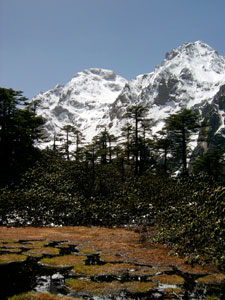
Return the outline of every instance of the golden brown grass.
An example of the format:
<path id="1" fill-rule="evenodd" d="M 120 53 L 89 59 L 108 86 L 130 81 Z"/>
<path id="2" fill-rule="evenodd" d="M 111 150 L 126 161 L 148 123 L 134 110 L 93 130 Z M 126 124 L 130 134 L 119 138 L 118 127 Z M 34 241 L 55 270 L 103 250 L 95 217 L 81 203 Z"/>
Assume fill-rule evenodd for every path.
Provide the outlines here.
<path id="1" fill-rule="evenodd" d="M 19 248 L 0 248 L 0 252 L 4 252 L 15 253 L 20 253 L 22 250 Z"/>
<path id="2" fill-rule="evenodd" d="M 119 295 L 122 291 L 126 291 L 132 293 L 145 293 L 155 288 L 156 284 L 152 282 L 144 282 L 136 281 L 126 282 L 122 283 L 118 281 L 106 282 L 96 282 L 87 280 L 79 279 L 70 279 L 66 281 L 66 285 L 75 292 L 78 293 L 83 293 L 95 295 Z"/>
<path id="3" fill-rule="evenodd" d="M 22 262 L 26 260 L 27 258 L 27 256 L 18 254 L 2 254 L 4 255 L 0 255 L 0 265 L 2 264 L 6 264 L 14 262 Z"/>
<path id="4" fill-rule="evenodd" d="M 40 248 L 43 247 L 49 243 L 49 241 L 43 240 L 44 241 L 36 240 L 35 241 L 31 241 L 23 243 L 22 242 L 22 247 L 26 249 Z"/>
<path id="5" fill-rule="evenodd" d="M 46 247 L 42 247 L 44 248 L 37 248 L 31 249 L 25 252 L 22 253 L 25 255 L 38 257 L 44 255 L 50 255 L 55 256 L 53 255 L 58 255 L 60 251 L 58 248 Z"/>
<path id="6" fill-rule="evenodd" d="M 0 242 L 12 240 L 35 240 L 58 241 L 69 241 L 64 244 L 71 243 L 69 244 L 78 245 L 79 249 L 87 249 L 94 252 L 101 251 L 103 259 L 103 254 L 106 262 L 110 262 L 110 256 L 115 261 L 122 258 L 122 262 L 144 264 L 164 267 L 173 265 L 185 272 L 197 274 L 207 274 L 208 270 L 197 265 L 194 268 L 186 264 L 185 259 L 181 258 L 176 255 L 169 255 L 169 250 L 164 245 L 156 244 L 140 244 L 140 233 L 119 228 L 87 227 L 79 226 L 77 227 L 38 228 L 34 227 L 14 228 L 0 227 Z"/>
<path id="7" fill-rule="evenodd" d="M 199 265 L 191 266 L 187 264 L 185 259 L 174 254 L 170 255 L 170 250 L 165 247 L 165 245 L 149 243 L 140 244 L 140 232 L 136 232 L 119 228 L 79 227 L 39 228 L 30 227 L 18 228 L 14 228 L 0 227 L 0 251 L 15 251 L 15 253 L 0 255 L 0 264 L 4 264 L 16 261 L 24 261 L 28 257 L 23 254 L 40 256 L 43 254 L 49 254 L 56 255 L 55 257 L 45 258 L 39 260 L 42 265 L 48 268 L 56 268 L 73 267 L 77 277 L 86 277 L 86 279 L 73 279 L 67 280 L 66 285 L 74 291 L 77 292 L 89 293 L 95 295 L 117 295 L 122 291 L 128 293 L 144 293 L 156 288 L 161 284 L 176 285 L 181 285 L 185 282 L 181 276 L 175 275 L 169 275 L 175 267 L 182 272 L 201 276 L 196 282 L 199 284 L 223 284 L 225 281 L 225 275 L 220 273 L 216 273 L 214 269 L 210 270 Z M 136 281 L 120 283 L 120 281 L 106 282 L 95 282 L 87 279 L 92 275 L 111 275 L 116 276 L 129 275 L 135 281 L 137 277 L 146 276 L 148 281 L 144 282 Z M 8 299 L 11 300 L 69 300 L 72 298 L 66 297 L 60 297 L 46 293 L 37 294 L 35 293 L 29 293 L 22 296 L 20 295 Z M 107 264 L 101 265 L 94 265 L 88 266 L 84 264 L 88 254 L 100 253 L 100 260 Z M 72 245 L 77 247 L 81 251 L 77 254 L 59 256 L 59 248 L 68 247 Z M 180 298 L 176 295 L 182 293 L 182 289 L 171 287 L 164 291 L 165 296 L 171 299 L 171 297 Z M 48 247 L 48 244 L 53 241 L 60 241 L 59 245 Z M 22 249 L 22 254 L 15 254 Z M 26 242 L 18 242 L 23 239 Z"/>
<path id="8" fill-rule="evenodd" d="M 187 264 L 183 264 L 179 266 L 178 269 L 184 273 L 187 273 L 195 275 L 205 275 L 209 273 L 209 272 L 210 271 L 205 268 L 197 264 L 193 266 Z"/>
<path id="9" fill-rule="evenodd" d="M 215 273 L 217 274 L 211 274 L 197 279 L 196 281 L 197 283 L 208 284 L 224 284 L 225 282 L 225 274 L 219 273 Z"/>
<path id="10" fill-rule="evenodd" d="M 162 274 L 160 275 L 154 276 L 153 279 L 154 282 L 158 282 L 164 284 L 176 285 L 180 285 L 184 284 L 184 280 L 183 277 L 176 275 L 172 275 Z"/>
<path id="11" fill-rule="evenodd" d="M 44 258 L 40 260 L 40 263 L 45 266 L 48 267 L 58 267 L 71 266 L 75 266 L 75 265 L 84 263 L 84 261 L 86 258 L 85 256 L 73 255 L 65 255 L 63 256 L 58 256 L 51 258 Z"/>
<path id="12" fill-rule="evenodd" d="M 129 264 L 123 264 L 125 263 L 119 264 L 115 264 L 107 263 L 109 264 L 99 265 L 76 265 L 73 269 L 73 270 L 76 275 L 119 275 L 125 272 L 129 272 L 130 268 L 131 270 L 133 266 Z"/>
<path id="13" fill-rule="evenodd" d="M 8 300 L 82 300 L 80 297 L 79 299 L 77 298 L 65 297 L 53 295 L 49 293 L 33 293 L 29 292 L 31 293 L 20 294 L 22 295 L 16 295 L 12 297 L 8 298 Z"/>

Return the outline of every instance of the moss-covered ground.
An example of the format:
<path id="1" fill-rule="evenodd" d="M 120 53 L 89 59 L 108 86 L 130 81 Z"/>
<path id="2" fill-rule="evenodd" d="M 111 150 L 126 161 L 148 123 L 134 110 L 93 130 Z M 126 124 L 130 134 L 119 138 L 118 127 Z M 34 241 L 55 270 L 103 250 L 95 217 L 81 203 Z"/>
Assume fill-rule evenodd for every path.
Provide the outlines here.
<path id="1" fill-rule="evenodd" d="M 137 230 L 113 228 L 87 227 L 36 228 L 29 227 L 21 228 L 13 228 L 1 227 L 0 234 L 0 267 L 19 262 L 25 263 L 25 268 L 29 267 L 29 259 L 35 257 L 37 266 L 42 269 L 42 273 L 49 269 L 58 271 L 69 266 L 69 272 L 63 284 L 68 293 L 73 293 L 73 298 L 64 296 L 50 294 L 51 290 L 46 289 L 46 293 L 28 293 L 8 298 L 12 300 L 54 300 L 82 298 L 85 294 L 87 300 L 94 295 L 101 296 L 126 294 L 127 299 L 137 299 L 134 297 L 142 297 L 146 296 L 153 297 L 154 293 L 158 293 L 162 299 L 180 299 L 186 293 L 185 289 L 190 282 L 186 282 L 187 278 L 192 281 L 192 286 L 198 286 L 198 292 L 205 290 L 205 285 L 209 291 L 211 286 L 217 285 L 219 291 L 217 296 L 219 300 L 225 283 L 225 274 L 218 271 L 214 265 L 202 266 L 197 264 L 189 265 L 185 257 L 179 257 L 176 253 L 172 252 L 163 244 L 155 244 L 148 241 L 140 242 L 141 233 Z M 70 249 L 70 253 L 64 254 L 65 249 Z M 213 296 L 211 292 L 204 297 Z"/>

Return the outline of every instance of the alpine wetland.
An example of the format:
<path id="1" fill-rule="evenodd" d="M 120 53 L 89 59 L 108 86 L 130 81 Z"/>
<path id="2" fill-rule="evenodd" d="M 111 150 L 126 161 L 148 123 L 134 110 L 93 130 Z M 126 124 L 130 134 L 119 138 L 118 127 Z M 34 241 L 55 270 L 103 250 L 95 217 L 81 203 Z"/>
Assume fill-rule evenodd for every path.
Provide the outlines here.
<path id="1" fill-rule="evenodd" d="M 49 0 L 29 1 L 1 0 L 0 37 L 3 42 L 0 57 L 2 68 L 0 74 L 0 300 L 225 300 L 225 59 L 221 28 L 225 28 L 224 16 L 225 4 L 218 0 L 190 0 L 181 7 L 180 0 L 175 0 L 169 4 L 165 1 L 105 0 Z"/>

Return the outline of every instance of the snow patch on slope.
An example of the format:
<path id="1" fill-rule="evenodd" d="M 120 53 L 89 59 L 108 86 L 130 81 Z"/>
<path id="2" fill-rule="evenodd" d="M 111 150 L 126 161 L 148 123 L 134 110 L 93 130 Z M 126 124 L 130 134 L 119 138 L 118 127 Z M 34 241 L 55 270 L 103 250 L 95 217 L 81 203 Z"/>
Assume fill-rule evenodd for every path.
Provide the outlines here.
<path id="1" fill-rule="evenodd" d="M 63 126 L 69 124 L 75 126 L 85 134 L 86 138 L 89 142 L 96 133 L 96 127 L 100 125 L 104 125 L 108 123 L 108 115 L 109 105 L 113 103 L 127 82 L 125 79 L 109 70 L 93 68 L 75 74 L 70 82 L 64 86 L 57 85 L 54 89 L 46 92 L 46 93 L 37 95 L 34 100 L 38 100 L 40 102 L 37 113 L 43 116 L 47 121 L 46 126 L 52 140 L 53 140 L 53 133 L 59 134 Z"/>
<path id="2" fill-rule="evenodd" d="M 88 143 L 101 130 L 100 126 L 105 126 L 110 129 L 110 133 L 119 135 L 122 127 L 127 120 L 123 119 L 122 116 L 129 106 L 136 104 L 145 105 L 149 110 L 147 118 L 152 119 L 153 129 L 153 134 L 162 129 L 165 120 L 170 114 L 178 112 L 183 107 L 201 109 L 204 105 L 212 103 L 214 97 L 225 82 L 225 58 L 221 56 L 213 49 L 200 41 L 192 43 L 186 43 L 166 54 L 165 58 L 161 65 L 157 66 L 153 72 L 137 76 L 134 80 L 128 81 L 120 76 L 109 70 L 94 68 L 85 70 L 74 75 L 71 81 L 64 86 L 58 84 L 54 89 L 38 95 L 33 99 L 39 101 L 38 114 L 43 116 L 47 120 L 46 129 L 46 133 L 50 138 L 52 144 L 53 137 L 54 133 L 59 134 L 64 125 L 72 125 L 78 128 L 84 135 Z M 224 125 L 223 121 L 219 129 L 223 131 Z"/>

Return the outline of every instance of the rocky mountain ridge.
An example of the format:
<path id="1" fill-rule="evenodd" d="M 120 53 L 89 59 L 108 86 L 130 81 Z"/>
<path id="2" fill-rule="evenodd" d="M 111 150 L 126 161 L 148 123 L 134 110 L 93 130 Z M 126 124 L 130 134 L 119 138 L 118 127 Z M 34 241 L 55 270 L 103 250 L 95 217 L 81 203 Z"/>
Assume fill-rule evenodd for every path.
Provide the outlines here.
<path id="1" fill-rule="evenodd" d="M 134 80 L 128 81 L 109 70 L 93 68 L 77 73 L 66 86 L 58 85 L 52 90 L 36 96 L 33 101 L 37 103 L 37 114 L 43 116 L 46 120 L 46 134 L 52 144 L 53 136 L 59 134 L 63 125 L 72 125 L 79 129 L 84 135 L 88 143 L 100 131 L 101 126 L 106 126 L 114 135 L 119 135 L 121 128 L 127 120 L 121 118 L 129 106 L 136 104 L 145 105 L 149 110 L 148 115 L 153 121 L 153 134 L 163 127 L 165 118 L 185 107 L 199 110 L 203 119 L 207 118 L 210 123 L 210 142 L 206 147 L 214 147 L 218 141 L 225 151 L 225 128 L 224 124 L 225 110 L 225 100 L 224 96 L 225 84 L 225 58 L 221 56 L 207 44 L 198 41 L 191 43 L 186 43 L 166 54 L 165 58 L 161 65 L 157 66 L 153 72 L 137 76 Z"/>

